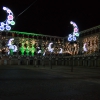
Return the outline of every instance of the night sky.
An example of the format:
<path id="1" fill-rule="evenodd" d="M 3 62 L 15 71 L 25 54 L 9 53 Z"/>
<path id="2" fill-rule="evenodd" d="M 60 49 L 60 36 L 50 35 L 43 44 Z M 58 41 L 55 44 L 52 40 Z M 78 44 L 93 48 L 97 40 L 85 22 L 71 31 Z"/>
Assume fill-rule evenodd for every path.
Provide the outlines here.
<path id="1" fill-rule="evenodd" d="M 22 0 L 1 0 L 4 1 L 0 3 L 0 22 L 5 20 L 6 18 L 6 14 L 2 9 L 3 6 L 5 6 L 11 9 L 13 12 L 15 16 L 16 21 L 16 25 L 14 26 L 12 30 L 15 31 L 29 32 L 42 34 L 47 35 L 61 36 L 62 37 L 66 36 L 73 31 L 73 28 L 71 24 L 70 26 L 70 21 L 74 21 L 78 26 L 79 27 L 79 31 L 83 31 L 84 30 L 95 26 L 100 25 L 100 7 L 99 0 L 97 2 L 96 0 L 94 1 L 82 0 L 78 1 L 80 0 L 36 0 L 35 4 L 34 2 L 35 0 L 26 0 L 22 2 Z M 30 7 L 26 10 L 24 10 L 28 7 Z M 30 5 L 32 4 L 32 2 L 33 4 L 31 7 Z"/>

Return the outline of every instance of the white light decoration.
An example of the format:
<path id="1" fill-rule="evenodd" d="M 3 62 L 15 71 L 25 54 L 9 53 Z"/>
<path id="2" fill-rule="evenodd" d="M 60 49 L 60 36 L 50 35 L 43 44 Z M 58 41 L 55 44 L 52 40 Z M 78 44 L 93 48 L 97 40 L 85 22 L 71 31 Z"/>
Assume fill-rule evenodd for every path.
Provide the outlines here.
<path id="1" fill-rule="evenodd" d="M 44 51 L 43 56 L 45 56 L 45 52 Z"/>
<path id="2" fill-rule="evenodd" d="M 63 50 L 64 49 L 60 48 L 59 54 L 62 54 Z"/>
<path id="3" fill-rule="evenodd" d="M 51 48 L 51 45 L 54 43 L 49 43 L 48 47 L 48 51 L 52 53 L 54 49 L 55 48 Z"/>
<path id="4" fill-rule="evenodd" d="M 86 45 L 87 47 L 87 43 L 84 43 L 83 47 L 83 51 L 86 52 L 88 51 Z"/>
<path id="5" fill-rule="evenodd" d="M 78 27 L 75 22 L 71 21 L 70 20 L 70 24 L 72 24 L 74 29 L 73 28 L 73 33 L 71 34 L 69 34 L 68 39 L 68 41 L 72 42 L 70 41 L 76 41 L 79 36 L 79 31 Z"/>
<path id="6" fill-rule="evenodd" d="M 7 31 L 11 30 L 11 26 L 14 25 L 15 25 L 15 21 L 13 20 L 14 18 L 13 12 L 8 8 L 7 7 L 3 7 L 3 10 L 6 11 L 7 15 L 7 19 L 3 22 L 0 22 L 0 31 L 2 31 L 7 30 Z"/>
<path id="7" fill-rule="evenodd" d="M 38 54 L 41 53 L 41 49 L 40 51 L 39 49 Z"/>
<path id="8" fill-rule="evenodd" d="M 42 52 L 40 48 L 41 47 L 37 47 L 37 49 L 40 49 L 36 52 L 39 54 Z"/>
<path id="9" fill-rule="evenodd" d="M 13 38 L 9 39 L 9 40 L 7 45 L 9 49 L 8 54 L 9 55 L 10 54 L 10 50 L 12 50 L 12 52 L 17 52 L 18 49 L 17 46 L 12 43 L 14 40 L 14 38 Z"/>

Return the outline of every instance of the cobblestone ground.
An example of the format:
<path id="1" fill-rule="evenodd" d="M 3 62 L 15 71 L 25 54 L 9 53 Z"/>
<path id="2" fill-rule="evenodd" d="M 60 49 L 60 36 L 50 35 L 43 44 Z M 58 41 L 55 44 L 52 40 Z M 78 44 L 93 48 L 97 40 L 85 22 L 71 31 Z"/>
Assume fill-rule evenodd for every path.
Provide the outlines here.
<path id="1" fill-rule="evenodd" d="M 81 68 L 75 67 L 73 71 L 72 73 L 70 69 L 70 67 L 60 66 L 53 66 L 52 69 L 48 66 L 43 67 L 41 66 L 37 67 L 29 66 L 1 66 L 0 69 L 0 100 L 100 100 L 100 68 Z"/>

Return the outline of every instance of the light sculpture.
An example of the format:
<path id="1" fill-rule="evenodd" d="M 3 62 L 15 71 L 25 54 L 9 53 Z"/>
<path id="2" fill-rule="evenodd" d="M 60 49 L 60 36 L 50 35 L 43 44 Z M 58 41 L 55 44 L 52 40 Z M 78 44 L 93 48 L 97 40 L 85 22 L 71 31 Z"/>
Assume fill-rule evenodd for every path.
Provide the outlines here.
<path id="1" fill-rule="evenodd" d="M 73 28 L 73 33 L 69 34 L 68 37 L 68 41 L 72 42 L 70 41 L 76 41 L 79 36 L 79 31 L 78 27 L 75 22 L 71 21 L 70 20 L 70 24 L 72 24 L 74 29 Z"/>
<path id="2" fill-rule="evenodd" d="M 64 49 L 60 48 L 59 54 L 62 54 L 63 50 Z"/>
<path id="3" fill-rule="evenodd" d="M 24 43 L 21 44 L 23 45 L 19 48 L 19 52 L 20 50 L 22 57 L 24 54 L 25 50 Z"/>
<path id="4" fill-rule="evenodd" d="M 7 45 L 9 49 L 8 54 L 9 55 L 10 53 L 12 56 L 15 51 L 16 53 L 18 49 L 16 45 L 14 45 L 13 40 L 14 42 L 14 38 L 13 38 L 9 39 L 9 40 Z"/>
<path id="5" fill-rule="evenodd" d="M 29 41 L 25 41 L 25 39 L 21 38 L 20 38 L 16 40 L 16 38 L 9 38 L 7 44 L 6 43 L 5 47 L 6 45 L 5 50 L 6 48 L 5 53 L 7 53 L 9 55 L 16 55 L 17 54 L 22 56 L 26 55 L 24 56 L 34 56 L 36 54 L 40 54 L 38 55 L 45 56 L 46 54 L 49 55 L 47 54 L 52 54 L 54 52 L 55 55 L 55 51 L 53 50 L 55 50 L 53 46 L 52 48 L 53 42 L 50 42 L 47 47 L 41 47 L 41 45 L 37 47 L 36 45 L 35 47 L 35 43 L 30 41 L 29 39 Z M 58 51 L 57 52 L 58 54 L 62 54 L 63 53 L 63 49 L 61 48 L 57 49 Z"/>
<path id="6" fill-rule="evenodd" d="M 50 42 L 52 43 L 49 43 L 48 47 L 48 51 L 52 53 L 54 49 L 55 48 L 51 48 L 51 45 L 54 43 Z"/>
<path id="7" fill-rule="evenodd" d="M 33 57 L 34 56 L 35 48 L 33 44 L 31 51 Z"/>
<path id="8" fill-rule="evenodd" d="M 39 49 L 37 53 L 40 54 L 41 52 L 41 50 L 39 46 L 38 49 Z"/>
<path id="9" fill-rule="evenodd" d="M 7 19 L 3 22 L 0 22 L 0 31 L 2 31 L 7 30 L 7 31 L 11 30 L 11 26 L 15 25 L 15 21 L 13 20 L 14 18 L 13 12 L 8 8 L 7 7 L 3 7 L 3 10 L 6 11 L 7 15 Z"/>
<path id="10" fill-rule="evenodd" d="M 86 52 L 88 51 L 87 47 L 87 43 L 84 43 L 83 47 L 83 51 Z"/>

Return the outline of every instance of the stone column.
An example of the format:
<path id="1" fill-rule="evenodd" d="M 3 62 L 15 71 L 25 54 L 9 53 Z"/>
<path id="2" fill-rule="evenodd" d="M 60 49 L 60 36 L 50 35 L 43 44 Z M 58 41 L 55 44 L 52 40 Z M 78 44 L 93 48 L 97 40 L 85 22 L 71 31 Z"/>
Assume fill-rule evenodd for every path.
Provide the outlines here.
<path id="1" fill-rule="evenodd" d="M 34 65 L 36 68 L 37 64 L 37 57 L 35 57 L 34 60 Z"/>
<path id="2" fill-rule="evenodd" d="M 18 65 L 20 65 L 20 62 L 21 58 L 22 57 L 18 56 Z"/>
<path id="3" fill-rule="evenodd" d="M 26 60 L 28 66 L 29 64 L 29 57 L 26 58 L 27 62 Z"/>
<path id="4" fill-rule="evenodd" d="M 62 65 L 64 65 L 64 58 L 62 58 Z"/>
<path id="5" fill-rule="evenodd" d="M 87 67 L 88 65 L 88 61 L 89 61 L 87 57 L 87 55 L 84 59 L 84 66 Z"/>
<path id="6" fill-rule="evenodd" d="M 58 58 L 54 59 L 57 61 L 55 62 L 57 67 L 58 63 Z"/>
<path id="7" fill-rule="evenodd" d="M 42 66 L 46 67 L 45 66 L 45 59 L 44 61 L 45 57 L 42 57 Z"/>
<path id="8" fill-rule="evenodd" d="M 37 62 L 38 68 L 40 65 L 41 61 L 40 60 L 40 56 L 38 56 L 37 58 Z"/>
<path id="9" fill-rule="evenodd" d="M 69 58 L 67 58 L 69 57 L 65 58 L 65 66 L 69 66 Z"/>
<path id="10" fill-rule="evenodd" d="M 89 68 L 91 66 L 90 62 L 91 63 L 90 59 L 91 60 L 89 56 L 87 59 L 88 59 L 88 66 Z"/>
<path id="11" fill-rule="evenodd" d="M 12 65 L 12 58 L 13 57 L 9 56 L 9 64 Z"/>
<path id="12" fill-rule="evenodd" d="M 52 57 L 50 55 L 49 62 L 50 67 L 52 70 Z"/>
<path id="13" fill-rule="evenodd" d="M 71 58 L 73 59 L 72 64 L 72 66 L 75 66 L 75 57 Z"/>
<path id="14" fill-rule="evenodd" d="M 70 62 L 71 58 L 68 58 L 68 66 L 70 66 Z"/>
<path id="15" fill-rule="evenodd" d="M 78 68 L 80 66 L 80 62 L 79 58 L 80 60 L 79 56 L 77 59 L 78 61 L 77 66 L 78 64 Z"/>
<path id="16" fill-rule="evenodd" d="M 66 60 L 64 59 L 67 59 L 63 56 L 64 63 L 64 67 L 66 65 L 65 62 Z"/>
<path id="17" fill-rule="evenodd" d="M 94 56 L 94 67 L 98 67 L 97 60 L 97 56 Z"/>
<path id="18" fill-rule="evenodd" d="M 84 56 L 82 59 L 82 66 L 84 66 L 85 65 Z"/>
<path id="19" fill-rule="evenodd" d="M 32 62 L 33 60 L 32 65 L 34 65 L 34 57 L 32 57 Z"/>

